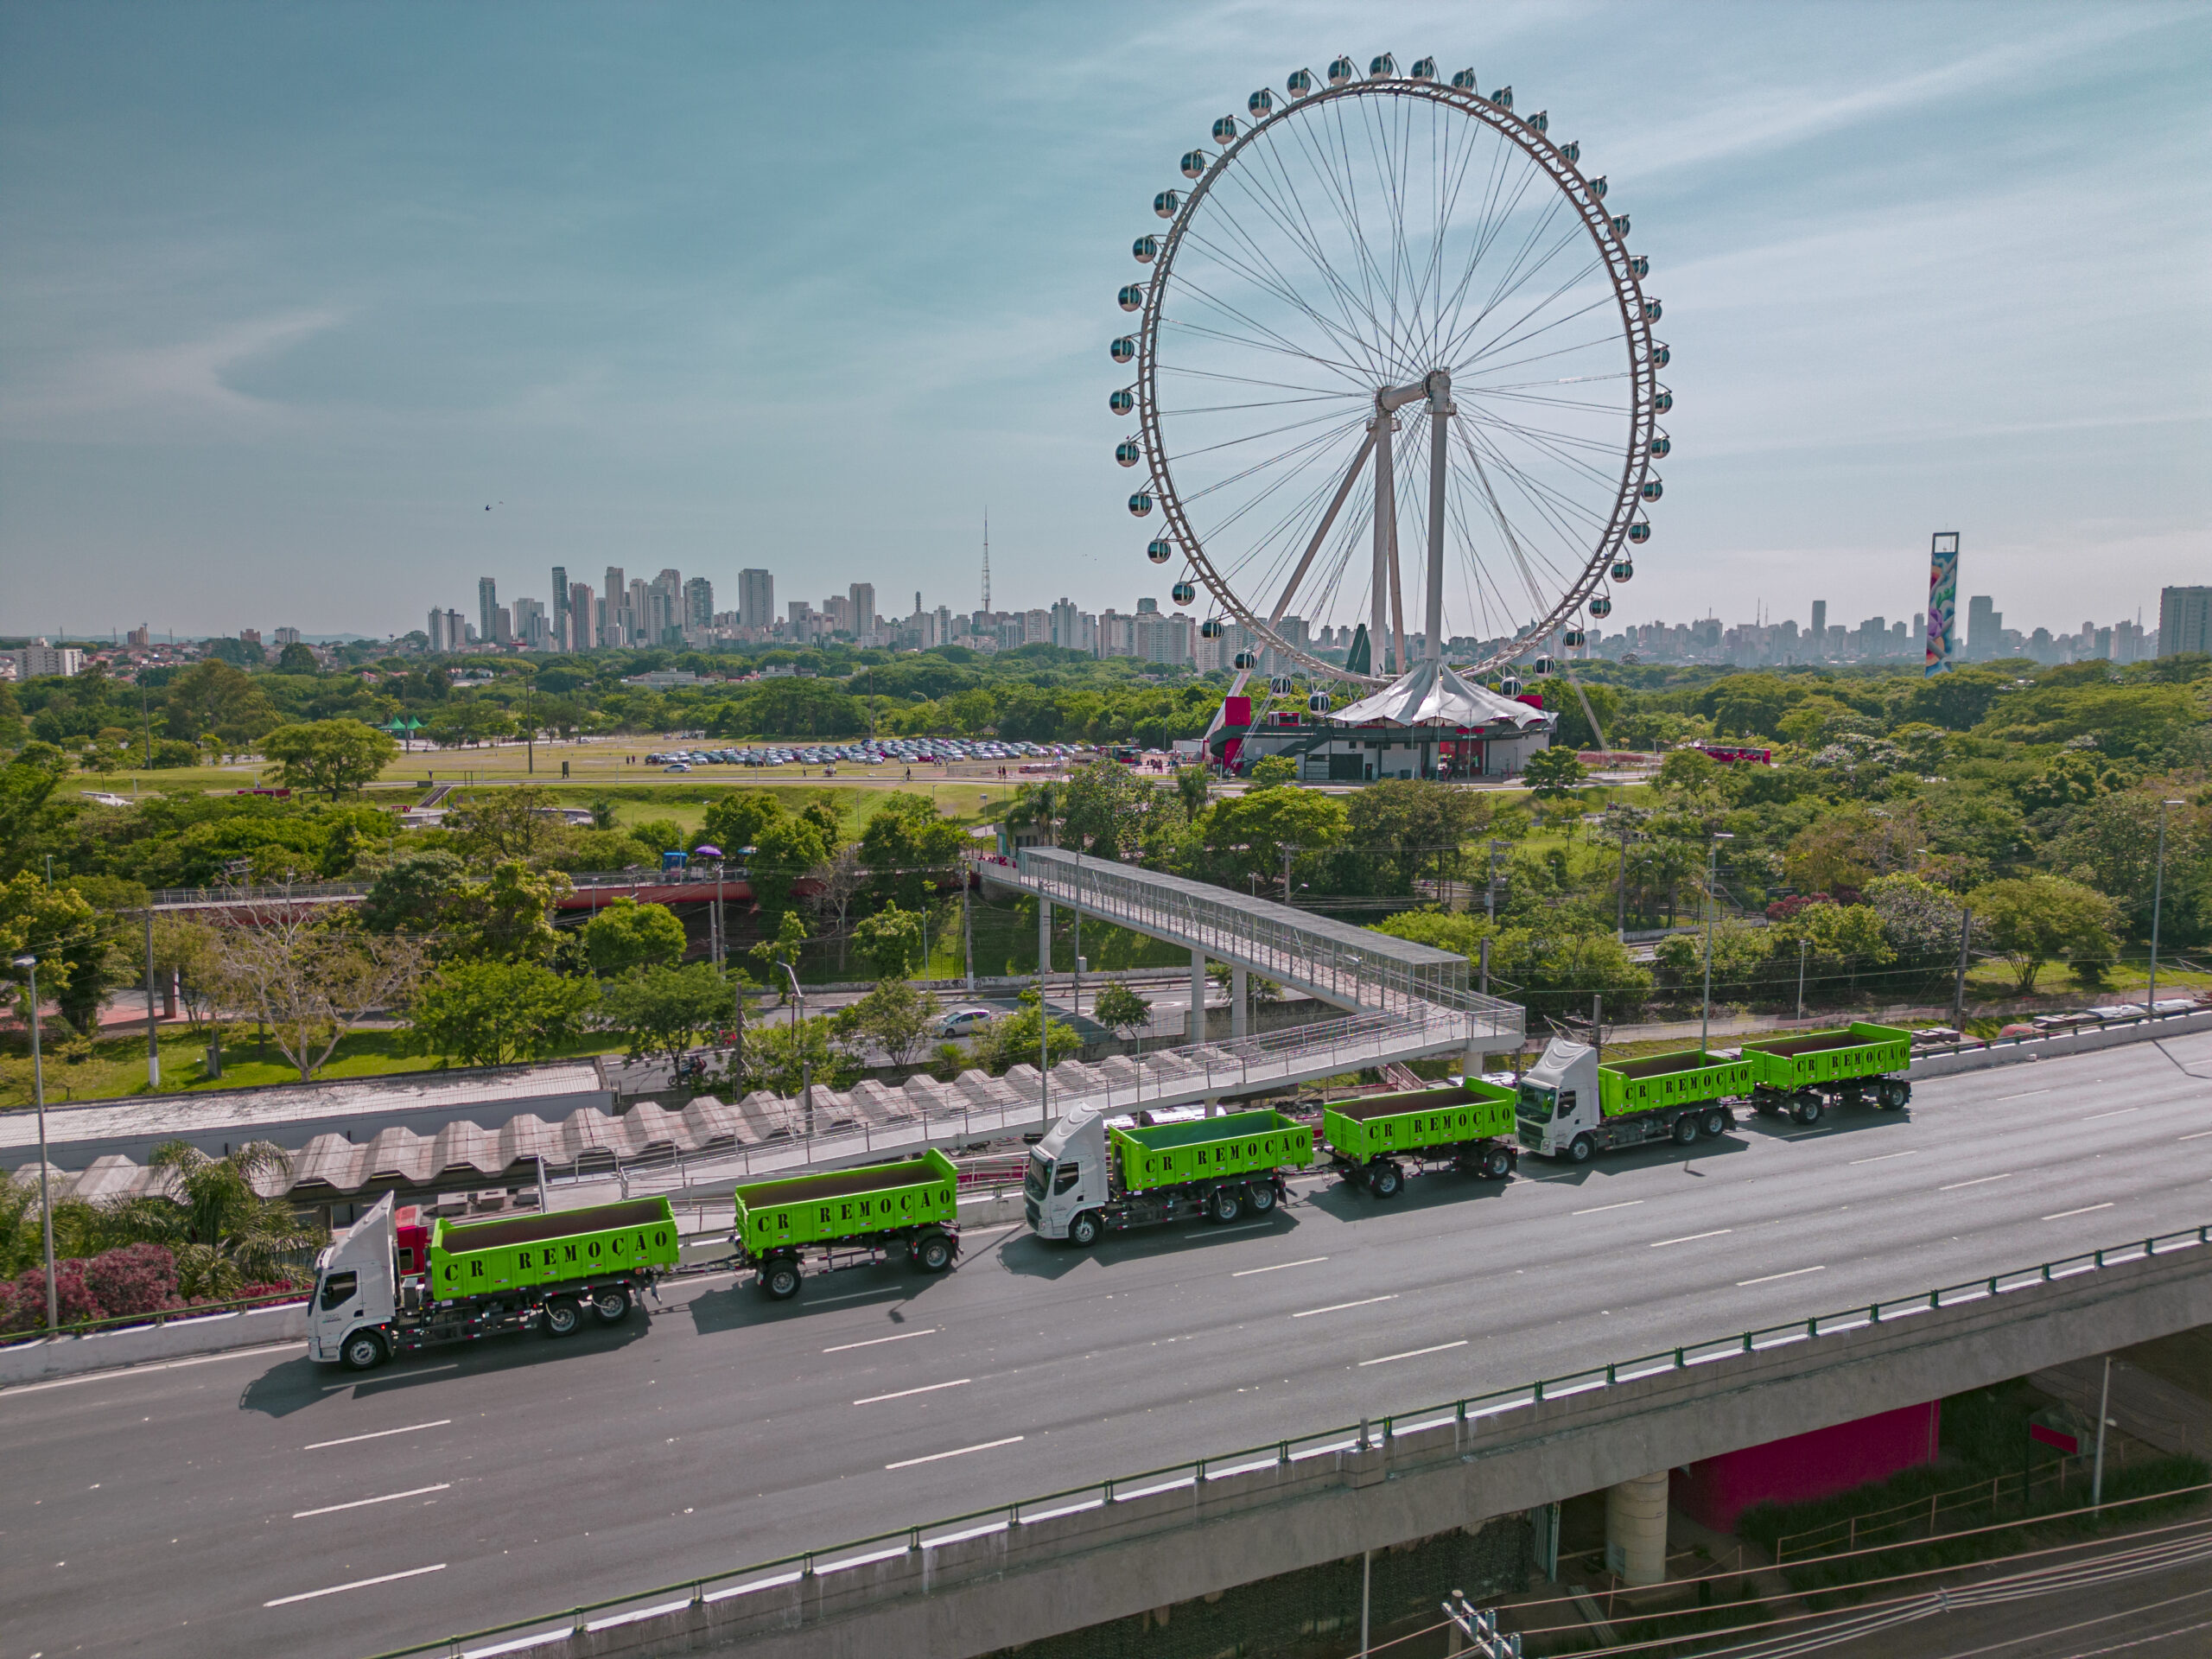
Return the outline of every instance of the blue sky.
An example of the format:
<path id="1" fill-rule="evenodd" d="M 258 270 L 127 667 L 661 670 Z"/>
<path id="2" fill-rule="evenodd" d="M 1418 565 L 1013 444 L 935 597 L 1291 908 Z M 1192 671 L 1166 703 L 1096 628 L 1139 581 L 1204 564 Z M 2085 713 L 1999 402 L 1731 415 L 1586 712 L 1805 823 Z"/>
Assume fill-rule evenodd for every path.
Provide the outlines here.
<path id="1" fill-rule="evenodd" d="M 2152 616 L 2160 584 L 2212 580 L 2204 479 L 2212 474 L 2210 8 L 2148 5 L 1151 5 L 197 4 L 0 4 L 0 630 L 405 631 L 435 601 L 473 613 L 476 576 L 544 598 L 549 565 L 709 575 L 728 607 L 741 566 L 771 568 L 781 602 L 873 580 L 881 608 L 976 604 L 979 521 L 989 504 L 997 605 L 1121 605 L 1163 590 L 1113 461 L 1114 292 L 1178 157 L 1254 89 L 1341 52 L 1471 65 L 1573 137 L 1633 219 L 1674 353 L 1667 498 L 1612 623 L 1696 616 L 1915 614 L 1931 530 L 1963 532 L 1962 592 L 1992 593 L 2014 626 Z"/>

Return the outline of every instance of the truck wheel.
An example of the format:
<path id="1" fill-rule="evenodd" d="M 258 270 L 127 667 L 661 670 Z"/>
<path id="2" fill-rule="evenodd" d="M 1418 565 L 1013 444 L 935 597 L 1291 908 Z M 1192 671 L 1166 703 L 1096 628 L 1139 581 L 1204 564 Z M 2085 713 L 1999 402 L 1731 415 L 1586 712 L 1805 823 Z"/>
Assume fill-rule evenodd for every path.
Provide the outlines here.
<path id="1" fill-rule="evenodd" d="M 602 1287 L 593 1294 L 592 1302 L 594 1310 L 601 1322 L 607 1325 L 619 1324 L 628 1318 L 632 1310 L 632 1302 L 626 1288 L 621 1287 Z"/>
<path id="2" fill-rule="evenodd" d="M 1817 1123 L 1822 1116 L 1822 1103 L 1816 1096 L 1800 1096 L 1794 1103 L 1793 1115 L 1798 1124 L 1808 1126 Z"/>
<path id="3" fill-rule="evenodd" d="M 1700 1125 L 1698 1116 L 1694 1113 L 1686 1113 L 1675 1120 L 1673 1128 L 1673 1138 L 1676 1144 L 1687 1147 L 1694 1143 L 1699 1139 Z"/>
<path id="4" fill-rule="evenodd" d="M 385 1346 L 381 1338 L 373 1331 L 360 1329 L 348 1334 L 340 1345 L 340 1357 L 342 1367 L 351 1371 L 364 1372 L 375 1369 L 385 1362 L 388 1357 Z"/>
<path id="5" fill-rule="evenodd" d="M 573 1335 L 580 1327 L 582 1321 L 581 1309 L 575 1300 L 563 1297 L 549 1300 L 544 1305 L 540 1328 L 547 1338 L 556 1339 Z"/>
<path id="6" fill-rule="evenodd" d="M 1580 1134 L 1573 1138 L 1567 1148 L 1567 1156 L 1571 1162 L 1580 1165 L 1588 1162 L 1595 1149 L 1592 1137 L 1586 1134 Z"/>
<path id="7" fill-rule="evenodd" d="M 1503 1180 L 1508 1178 L 1513 1172 L 1513 1160 L 1511 1153 L 1505 1147 L 1496 1147 L 1484 1155 L 1481 1164 L 1481 1173 L 1489 1179 Z"/>
<path id="8" fill-rule="evenodd" d="M 1404 1179 L 1402 1170 L 1393 1160 L 1378 1160 L 1370 1169 L 1370 1187 L 1374 1196 L 1379 1199 L 1388 1199 L 1396 1197 L 1402 1190 Z"/>
<path id="9" fill-rule="evenodd" d="M 1277 1201 L 1277 1194 L 1271 1182 L 1259 1182 L 1247 1189 L 1247 1196 L 1251 1208 L 1255 1214 L 1267 1214 L 1274 1209 Z"/>
<path id="10" fill-rule="evenodd" d="M 1079 1212 L 1070 1221 L 1067 1232 L 1067 1243 L 1077 1248 L 1087 1249 L 1096 1244 L 1101 1236 L 1102 1226 L 1095 1212 Z"/>
<path id="11" fill-rule="evenodd" d="M 911 1257 L 918 1270 L 929 1274 L 943 1273 L 952 1266 L 955 1252 L 951 1239 L 943 1232 L 932 1230 L 923 1235 L 911 1247 Z"/>
<path id="12" fill-rule="evenodd" d="M 1242 1197 L 1234 1188 L 1222 1187 L 1215 1190 L 1210 1198 L 1210 1213 L 1217 1224 L 1234 1222 L 1241 1215 L 1243 1206 Z"/>
<path id="13" fill-rule="evenodd" d="M 1702 1130 L 1707 1138 L 1718 1138 L 1732 1126 L 1730 1116 L 1725 1109 L 1716 1108 L 1707 1112 L 1702 1122 Z"/>
<path id="14" fill-rule="evenodd" d="M 781 1300 L 795 1298 L 801 1288 L 802 1276 L 797 1262 L 779 1259 L 769 1262 L 760 1272 L 758 1282 L 763 1294 L 770 1300 Z"/>

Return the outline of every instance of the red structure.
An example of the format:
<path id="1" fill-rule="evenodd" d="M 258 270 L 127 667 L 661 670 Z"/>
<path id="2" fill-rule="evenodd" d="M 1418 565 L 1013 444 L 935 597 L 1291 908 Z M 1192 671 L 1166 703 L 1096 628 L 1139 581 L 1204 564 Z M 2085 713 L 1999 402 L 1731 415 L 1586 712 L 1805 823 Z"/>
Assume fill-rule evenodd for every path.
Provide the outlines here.
<path id="1" fill-rule="evenodd" d="M 1693 1519 L 1719 1532 L 1732 1531 L 1743 1511 L 1762 1503 L 1794 1503 L 1825 1497 L 1936 1460 L 1939 1448 L 1941 1401 L 1899 1408 L 1704 1460 L 1672 1472 L 1670 1503 Z"/>

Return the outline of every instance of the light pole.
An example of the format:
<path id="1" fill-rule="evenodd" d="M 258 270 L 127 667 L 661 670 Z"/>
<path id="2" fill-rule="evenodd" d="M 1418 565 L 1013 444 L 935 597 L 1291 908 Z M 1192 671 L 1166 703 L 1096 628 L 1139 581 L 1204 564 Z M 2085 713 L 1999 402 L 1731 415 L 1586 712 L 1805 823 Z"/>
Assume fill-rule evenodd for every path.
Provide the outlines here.
<path id="1" fill-rule="evenodd" d="M 2152 925 L 2151 933 L 2149 976 L 2146 992 L 2146 1018 L 2157 1018 L 2156 982 L 2163 885 L 2166 811 L 2168 808 L 2183 804 L 2182 801 L 2161 799 L 2159 810 Z"/>
<path id="2" fill-rule="evenodd" d="M 1733 839 L 1729 832 L 1713 831 L 1709 842 L 1708 880 L 1707 890 L 1707 921 L 1704 969 L 1704 984 L 1700 1051 L 1701 1058 L 1706 1054 L 1709 1030 L 1713 945 L 1717 904 L 1717 855 L 1719 840 Z"/>
<path id="3" fill-rule="evenodd" d="M 810 1090 L 810 1061 L 805 1055 L 799 1029 L 803 1011 L 803 995 L 790 963 L 779 963 L 791 985 L 792 1001 L 791 1028 L 795 1057 L 799 1058 L 802 1074 L 802 1102 L 805 1137 L 810 1143 L 814 1130 Z"/>
<path id="4" fill-rule="evenodd" d="M 34 1071 L 34 1089 L 39 1140 L 40 1188 L 44 1254 L 48 1329 L 51 1332 L 58 1328 L 58 1293 L 55 1273 L 46 1128 L 43 1113 L 41 1029 L 35 970 L 38 959 L 28 954 L 13 958 L 13 965 L 28 971 Z"/>

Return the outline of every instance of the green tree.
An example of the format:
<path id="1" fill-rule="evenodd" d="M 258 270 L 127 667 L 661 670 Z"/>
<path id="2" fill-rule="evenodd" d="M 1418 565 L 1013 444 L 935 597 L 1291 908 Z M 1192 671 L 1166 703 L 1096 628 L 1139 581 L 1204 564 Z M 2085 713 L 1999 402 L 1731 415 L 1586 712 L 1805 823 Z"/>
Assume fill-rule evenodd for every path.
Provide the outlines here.
<path id="1" fill-rule="evenodd" d="M 513 859 L 532 865 L 545 863 L 564 835 L 564 822 L 543 788 L 528 786 L 480 791 L 466 799 L 447 821 L 456 845 L 471 861 L 486 868 Z"/>
<path id="2" fill-rule="evenodd" d="M 600 999 L 600 1022 L 626 1037 L 632 1059 L 655 1053 L 673 1059 L 733 1024 L 737 986 L 712 963 L 700 963 L 683 967 L 656 966 L 638 968 L 601 986 Z M 758 1028 L 748 1033 L 747 1053 L 759 1043 L 761 1033 Z"/>
<path id="3" fill-rule="evenodd" d="M 918 912 L 901 910 L 894 904 L 887 904 L 882 910 L 861 920 L 853 930 L 854 940 L 880 980 L 905 981 L 922 965 L 924 918 Z"/>
<path id="4" fill-rule="evenodd" d="M 1294 785 L 1299 781 L 1299 763 L 1287 755 L 1270 755 L 1255 761 L 1246 775 L 1248 785 L 1255 790 Z"/>
<path id="5" fill-rule="evenodd" d="M 805 924 L 796 911 L 787 911 L 780 917 L 776 935 L 751 946 L 747 953 L 764 980 L 782 996 L 788 995 L 788 980 L 783 970 L 787 967 L 795 970 L 808 935 Z"/>
<path id="6" fill-rule="evenodd" d="M 1532 753 L 1524 767 L 1524 777 L 1536 798 L 1547 800 L 1567 797 L 1586 780 L 1588 775 L 1573 750 L 1561 747 L 1549 747 Z"/>
<path id="7" fill-rule="evenodd" d="M 303 643 L 295 640 L 284 645 L 275 665 L 277 672 L 284 673 L 314 675 L 320 673 L 321 666 L 312 650 Z"/>
<path id="8" fill-rule="evenodd" d="M 937 998 L 902 978 L 888 977 L 833 1018 L 833 1026 L 842 1039 L 871 1042 L 882 1049 L 893 1065 L 907 1066 L 930 1035 L 942 1010 Z"/>
<path id="9" fill-rule="evenodd" d="M 1019 1011 L 990 1020 L 975 1038 L 976 1058 L 995 1077 L 1020 1064 L 1036 1067 L 1040 1053 L 1040 998 L 1034 988 L 1020 992 Z M 1048 1020 L 1041 1040 L 1047 1052 L 1047 1065 L 1055 1065 L 1079 1051 L 1082 1039 L 1074 1027 L 1054 1016 Z"/>
<path id="10" fill-rule="evenodd" d="M 553 910 L 569 888 L 565 874 L 537 872 L 518 860 L 509 860 L 495 867 L 487 880 L 469 885 L 454 898 L 454 912 L 466 922 L 461 947 L 473 953 L 508 961 L 543 962 L 553 955 L 561 940 L 552 920 Z"/>
<path id="11" fill-rule="evenodd" d="M 40 996 L 54 1000 L 69 1022 L 87 1035 L 97 1030 L 99 1009 L 113 966 L 106 938 L 93 905 L 73 887 L 48 887 L 41 878 L 26 871 L 0 887 L 0 957 L 10 962 L 26 954 L 36 957 Z M 18 1020 L 29 1027 L 28 972 L 10 967 L 5 971 L 18 988 L 15 999 Z"/>
<path id="12" fill-rule="evenodd" d="M 857 1058 L 837 1041 L 831 1018 L 814 1015 L 794 1022 L 779 1019 L 750 1028 L 744 1054 L 745 1082 L 786 1098 L 798 1096 L 806 1080 L 817 1089 L 844 1090 L 858 1080 L 865 1070 Z"/>
<path id="13" fill-rule="evenodd" d="M 688 944 L 682 924 L 665 905 L 641 904 L 628 897 L 618 897 L 595 912 L 582 931 L 583 957 L 594 972 L 606 978 L 647 967 L 666 967 L 680 961 Z"/>
<path id="14" fill-rule="evenodd" d="M 721 849 L 726 855 L 734 858 L 741 849 L 756 846 L 766 826 L 785 817 L 784 808 L 776 796 L 764 790 L 743 790 L 721 797 L 710 804 L 704 817 L 703 841 Z"/>
<path id="15" fill-rule="evenodd" d="M 313 1078 L 346 1034 L 372 1014 L 406 1006 L 423 970 L 420 943 L 404 937 L 367 935 L 352 918 L 337 918 L 281 903 L 253 906 L 210 938 L 219 1002 L 257 1019 L 303 1082 Z"/>
<path id="16" fill-rule="evenodd" d="M 34 849 L 43 836 L 54 833 L 75 814 L 73 804 L 55 802 L 54 798 L 66 773 L 67 757 L 51 744 L 32 743 L 0 770 L 0 876 L 13 875 L 32 861 Z"/>
<path id="17" fill-rule="evenodd" d="M 1065 845 L 1092 855 L 1118 861 L 1132 858 L 1140 848 L 1155 791 L 1114 760 L 1103 754 L 1074 772 L 1065 788 L 1062 830 Z"/>
<path id="18" fill-rule="evenodd" d="M 360 912 L 363 925 L 375 933 L 429 933 L 445 924 L 450 907 L 467 886 L 464 861 L 453 853 L 435 849 L 406 854 L 379 871 L 364 899 Z"/>
<path id="19" fill-rule="evenodd" d="M 2032 994 L 2041 969 L 2051 960 L 2063 958 L 2076 968 L 2099 971 L 2115 954 L 2112 931 L 2118 918 L 2113 900 L 2092 888 L 2065 878 L 2037 875 L 1988 882 L 1968 895 L 1966 903 L 1974 911 L 1975 938 L 2004 956 L 2014 976 L 2016 990 L 2022 995 Z"/>
<path id="20" fill-rule="evenodd" d="M 451 961 L 422 984 L 416 994 L 409 1028 L 415 1050 L 466 1065 L 490 1065 L 546 1058 L 577 1038 L 599 999 L 598 984 L 588 977 L 565 977 L 529 961 Z"/>
<path id="21" fill-rule="evenodd" d="M 1209 872 L 1216 880 L 1243 891 L 1255 875 L 1262 882 L 1281 880 L 1284 847 L 1321 851 L 1339 846 L 1349 833 L 1350 819 L 1342 800 L 1314 791 L 1293 789 L 1268 789 L 1217 802 L 1208 809 L 1203 827 L 1203 845 Z"/>
<path id="22" fill-rule="evenodd" d="M 1152 1017 L 1152 1003 L 1120 982 L 1111 982 L 1096 995 L 1091 1015 L 1097 1023 L 1126 1039 L 1149 1029 Z"/>
<path id="23" fill-rule="evenodd" d="M 374 780 L 399 752 L 398 743 L 387 733 L 353 719 L 334 719 L 282 727 L 269 734 L 263 745 L 264 754 L 276 764 L 279 780 L 289 788 L 326 793 L 332 799 Z"/>
<path id="24" fill-rule="evenodd" d="M 308 1270 L 303 1256 L 321 1236 L 298 1221 L 282 1197 L 290 1173 L 290 1155 L 266 1141 L 248 1141 L 218 1160 L 179 1139 L 157 1146 L 148 1160 L 149 1171 L 162 1178 L 162 1191 L 120 1204 L 105 1219 L 116 1243 L 137 1237 L 169 1246 L 175 1251 L 181 1294 L 217 1298 L 237 1294 L 248 1284 L 291 1281 Z"/>
<path id="25" fill-rule="evenodd" d="M 755 852 L 748 864 L 752 887 L 758 904 L 771 913 L 787 910 L 791 903 L 793 885 L 830 858 L 830 842 L 817 822 L 804 816 L 775 820 L 762 826 L 755 839 Z"/>
<path id="26" fill-rule="evenodd" d="M 165 690 L 164 715 L 169 737 L 195 743 L 212 737 L 225 753 L 239 753 L 278 724 L 281 715 L 251 677 L 232 664 L 210 659 L 190 666 L 170 683 Z"/>
<path id="27" fill-rule="evenodd" d="M 948 874 L 957 866 L 967 837 L 962 827 L 943 817 L 930 798 L 895 791 L 884 798 L 864 830 L 859 846 L 859 861 L 868 868 L 874 889 L 911 911 L 922 906 L 932 883 Z"/>

